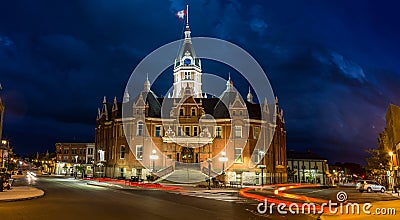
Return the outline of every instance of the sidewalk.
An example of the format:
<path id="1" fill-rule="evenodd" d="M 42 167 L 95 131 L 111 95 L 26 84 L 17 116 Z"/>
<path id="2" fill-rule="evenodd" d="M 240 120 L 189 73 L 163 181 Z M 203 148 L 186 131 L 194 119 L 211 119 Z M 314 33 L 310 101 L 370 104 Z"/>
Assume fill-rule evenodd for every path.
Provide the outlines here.
<path id="1" fill-rule="evenodd" d="M 7 202 L 14 201 L 31 199 L 38 198 L 44 196 L 44 191 L 33 187 L 24 186 L 20 186 L 18 187 L 12 187 L 11 190 L 6 190 L 2 192 L 0 192 L 0 202 Z"/>

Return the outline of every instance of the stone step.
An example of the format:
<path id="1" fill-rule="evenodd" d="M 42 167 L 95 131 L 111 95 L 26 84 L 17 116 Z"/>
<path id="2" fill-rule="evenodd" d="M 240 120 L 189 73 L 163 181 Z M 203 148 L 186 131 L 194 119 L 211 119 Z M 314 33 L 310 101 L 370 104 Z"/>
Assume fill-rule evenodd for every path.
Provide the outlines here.
<path id="1" fill-rule="evenodd" d="M 179 169 L 172 172 L 172 173 L 161 178 L 160 182 L 165 182 L 184 183 L 196 183 L 203 182 L 209 177 L 198 170 L 188 169 Z"/>

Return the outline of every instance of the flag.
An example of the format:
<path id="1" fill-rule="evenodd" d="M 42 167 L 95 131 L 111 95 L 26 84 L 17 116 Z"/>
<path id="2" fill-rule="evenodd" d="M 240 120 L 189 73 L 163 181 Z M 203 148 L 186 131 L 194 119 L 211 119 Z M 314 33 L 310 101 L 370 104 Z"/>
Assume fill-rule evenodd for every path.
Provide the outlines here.
<path id="1" fill-rule="evenodd" d="M 180 10 L 182 11 L 178 11 L 175 15 L 181 20 L 183 20 L 187 13 L 187 10 Z"/>

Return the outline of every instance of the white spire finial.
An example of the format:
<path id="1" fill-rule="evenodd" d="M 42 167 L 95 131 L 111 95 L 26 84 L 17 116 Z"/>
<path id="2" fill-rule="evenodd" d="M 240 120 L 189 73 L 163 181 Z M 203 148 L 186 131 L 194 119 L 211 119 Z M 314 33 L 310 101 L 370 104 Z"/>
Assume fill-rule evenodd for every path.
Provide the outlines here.
<path id="1" fill-rule="evenodd" d="M 146 78 L 146 79 L 144 83 L 144 90 L 145 92 L 149 92 L 150 90 L 150 85 L 151 87 L 150 82 L 148 78 L 148 72 Z"/>
<path id="2" fill-rule="evenodd" d="M 187 21 L 186 19 L 186 25 L 189 26 L 189 9 L 187 8 L 189 8 L 187 4 L 186 11 L 186 17 Z"/>
<path id="3" fill-rule="evenodd" d="M 249 85 L 249 90 L 247 96 L 247 100 L 248 102 L 253 103 L 253 95 L 251 93 L 251 89 Z"/>
<path id="4" fill-rule="evenodd" d="M 230 73 L 229 71 L 228 79 L 226 83 L 226 89 L 227 91 L 231 91 L 232 84 L 231 83 L 231 78 Z"/>
<path id="5" fill-rule="evenodd" d="M 123 99 L 123 103 L 125 103 L 129 102 L 130 96 L 128 90 L 125 90 Z"/>

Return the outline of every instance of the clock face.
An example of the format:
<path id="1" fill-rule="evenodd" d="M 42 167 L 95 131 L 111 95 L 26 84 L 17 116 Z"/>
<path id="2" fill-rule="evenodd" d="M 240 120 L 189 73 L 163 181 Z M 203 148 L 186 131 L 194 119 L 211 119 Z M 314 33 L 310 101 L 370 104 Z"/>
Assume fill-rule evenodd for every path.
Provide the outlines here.
<path id="1" fill-rule="evenodd" d="M 191 60 L 187 58 L 187 59 L 184 60 L 184 64 L 186 65 L 190 65 L 191 64 Z"/>

